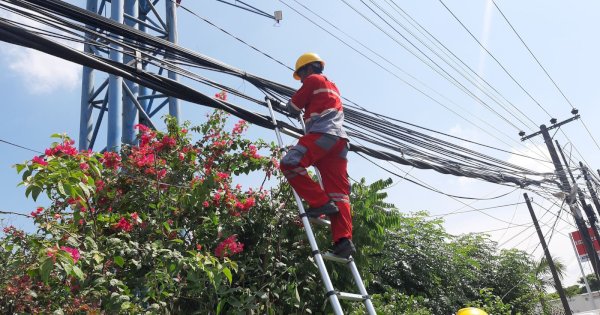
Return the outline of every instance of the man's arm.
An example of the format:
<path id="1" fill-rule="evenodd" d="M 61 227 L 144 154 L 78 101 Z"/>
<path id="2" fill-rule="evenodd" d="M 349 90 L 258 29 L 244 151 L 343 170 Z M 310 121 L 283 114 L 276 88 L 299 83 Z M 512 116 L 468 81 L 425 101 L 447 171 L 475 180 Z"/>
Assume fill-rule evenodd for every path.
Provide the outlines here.
<path id="1" fill-rule="evenodd" d="M 303 84 L 299 90 L 294 94 L 286 106 L 288 111 L 289 112 L 294 115 L 298 115 L 310 102 L 314 91 L 319 83 L 319 78 L 315 75 L 311 75 L 304 80 Z"/>

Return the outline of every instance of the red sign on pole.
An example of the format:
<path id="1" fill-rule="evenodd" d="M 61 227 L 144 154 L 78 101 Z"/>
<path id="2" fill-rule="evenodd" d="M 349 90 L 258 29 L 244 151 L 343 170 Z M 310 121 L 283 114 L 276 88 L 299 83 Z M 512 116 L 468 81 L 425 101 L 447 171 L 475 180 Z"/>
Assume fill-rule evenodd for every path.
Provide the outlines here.
<path id="1" fill-rule="evenodd" d="M 587 261 L 589 258 L 584 244 L 581 235 L 579 231 L 575 231 L 570 233 L 570 235 L 576 248 L 579 257 L 581 261 Z M 600 255 L 600 244 L 594 235 L 592 228 L 588 228 L 588 232 L 592 240 L 595 251 Z"/>

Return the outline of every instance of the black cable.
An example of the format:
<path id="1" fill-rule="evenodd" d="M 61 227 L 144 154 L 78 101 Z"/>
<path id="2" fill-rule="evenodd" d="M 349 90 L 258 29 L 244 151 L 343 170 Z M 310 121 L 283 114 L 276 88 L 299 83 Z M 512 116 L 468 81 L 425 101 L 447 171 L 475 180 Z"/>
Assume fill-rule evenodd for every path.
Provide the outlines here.
<path id="1" fill-rule="evenodd" d="M 367 0 L 372 4 L 398 25 L 411 35 L 437 57 L 446 63 L 449 67 L 455 71 L 480 91 L 497 104 L 505 111 L 524 126 L 530 130 L 533 129 L 515 115 L 502 104 L 492 95 L 477 82 L 470 78 L 462 71 L 461 71 L 418 37 L 386 10 L 373 0 Z M 405 35 L 400 32 L 378 13 L 365 2 L 362 0 L 361 1 L 369 10 L 375 14 L 405 40 L 426 57 L 455 81 L 459 81 L 429 57 L 409 39 Z M 471 92 L 468 93 L 475 99 L 498 116 L 504 119 L 504 116 L 503 116 L 491 108 L 488 104 Z M 467 89 L 464 85 L 460 84 L 463 88 Z M 537 125 L 531 121 L 534 127 Z M 514 109 L 518 107 L 513 105 Z"/>
<path id="2" fill-rule="evenodd" d="M 265 53 L 254 46 L 246 42 L 238 37 L 234 35 L 210 21 L 202 17 L 196 13 L 184 6 L 180 5 L 180 9 L 181 8 L 189 13 L 221 31 L 222 32 L 233 38 L 254 50 L 268 58 L 272 60 L 286 68 L 292 71 L 295 71 L 293 69 L 270 55 Z M 174 1 L 172 0 L 166 0 L 169 1 Z M 221 0 L 216 0 L 219 1 Z"/>
<path id="3" fill-rule="evenodd" d="M 293 90 L 287 87 L 248 74 L 226 65 L 219 63 L 212 59 L 189 52 L 183 50 L 185 57 L 183 57 L 179 48 L 174 55 L 184 58 L 181 60 L 187 60 L 187 59 L 204 62 L 204 64 L 209 65 L 227 73 L 238 75 L 246 79 L 247 77 L 254 84 L 268 91 L 270 90 L 276 93 L 282 93 L 290 96 Z M 364 148 L 359 148 L 361 151 L 373 156 L 373 154 L 379 158 L 383 158 L 397 162 L 404 163 L 408 163 L 419 168 L 428 168 L 432 167 L 437 170 L 447 173 L 456 173 L 458 172 L 443 167 L 432 165 L 428 165 L 427 163 L 416 161 L 412 161 L 385 153 L 379 152 Z M 160 41 L 150 39 L 141 41 L 144 45 L 150 42 L 155 44 Z M 160 46 L 156 46 L 167 51 L 168 45 L 162 45 Z M 235 111 L 239 109 L 232 107 L 227 110 L 230 111 Z M 515 182 L 521 185 L 525 182 L 519 180 Z M 120 24 L 121 30 L 126 30 L 127 28 L 121 25 Z M 498 178 L 494 179 L 491 180 L 498 182 Z M 95 23 L 99 21 L 91 21 Z M 531 181 L 525 181 L 531 183 Z"/>
<path id="4" fill-rule="evenodd" d="M 409 14 L 399 6 L 396 2 L 389 0 L 384 0 L 388 5 L 397 12 L 409 18 L 407 19 L 405 18 L 414 28 L 426 38 L 428 36 L 434 40 L 433 44 L 437 46 L 445 55 L 449 57 L 446 51 L 449 53 L 465 67 L 482 82 L 491 89 L 497 94 L 505 101 L 509 104 L 522 115 L 528 119 L 533 125 L 537 127 L 537 124 L 524 113 L 515 105 L 511 102 L 501 93 L 495 88 L 484 78 L 471 67 L 468 65 L 445 45 L 435 36 L 432 34 Z M 443 51 L 440 47 L 439 46 L 443 47 Z M 413 36 L 417 38 L 414 34 Z"/>
<path id="5" fill-rule="evenodd" d="M 403 79 L 396 74 L 390 71 L 390 70 L 358 50 L 334 34 L 330 32 L 318 24 L 308 17 L 286 3 L 282 0 L 280 0 L 283 4 L 303 17 L 308 21 L 327 33 L 348 47 L 376 65 L 380 68 L 398 79 L 402 82 L 432 101 L 441 106 L 475 127 L 506 145 L 510 147 L 512 146 L 500 139 L 485 128 L 483 128 L 474 123 L 470 120 L 466 118 L 457 111 L 441 102 L 417 87 L 417 86 Z M 393 64 L 391 65 L 403 72 L 414 80 L 423 85 L 445 99 L 456 105 L 466 112 L 472 115 L 457 104 L 448 99 L 416 78 Z M 475 118 L 504 136 L 510 139 L 518 145 L 522 145 L 522 143 L 516 141 L 501 131 L 495 126 L 486 122 L 475 116 Z"/>
<path id="6" fill-rule="evenodd" d="M 523 202 L 519 202 L 515 203 L 501 205 L 483 208 L 480 208 L 462 211 L 455 211 L 446 213 L 429 215 L 428 217 L 445 217 L 451 215 L 468 213 L 478 211 L 488 210 L 493 209 L 511 206 L 520 205 L 525 203 Z M 477 199 L 480 200 L 482 199 Z"/>
<path id="7" fill-rule="evenodd" d="M 269 14 L 246 3 L 242 1 L 238 0 L 235 2 L 239 2 L 245 5 L 251 9 L 246 8 L 239 5 L 222 0 L 216 0 L 216 1 L 232 6 L 236 7 L 240 9 L 248 11 L 255 14 L 273 19 L 275 19 L 275 17 L 274 16 Z M 181 7 L 181 4 L 179 4 L 179 7 Z M 168 0 L 171 1 L 173 0 Z"/>
<path id="8" fill-rule="evenodd" d="M 0 142 L 16 147 L 26 150 L 36 153 L 43 154 L 43 152 L 33 149 L 16 144 L 15 143 L 0 139 Z"/>
<path id="9" fill-rule="evenodd" d="M 461 196 L 449 194 L 443 192 L 437 189 L 432 188 L 402 176 L 381 166 L 370 159 L 366 157 L 360 153 L 356 153 L 360 156 L 374 165 L 383 170 L 398 177 L 424 188 L 437 193 L 453 198 L 472 200 L 479 200 L 477 201 L 486 200 L 491 200 L 500 198 L 505 196 L 513 192 L 519 188 L 515 188 L 515 190 L 493 197 L 487 198 L 481 198 Z"/>
<path id="10" fill-rule="evenodd" d="M 546 109 L 520 84 L 500 62 L 473 34 L 462 22 L 446 4 L 442 0 L 438 0 L 446 9 L 456 20 L 470 35 L 479 45 L 503 70 L 521 89 L 531 99 L 551 118 L 552 117 Z"/>

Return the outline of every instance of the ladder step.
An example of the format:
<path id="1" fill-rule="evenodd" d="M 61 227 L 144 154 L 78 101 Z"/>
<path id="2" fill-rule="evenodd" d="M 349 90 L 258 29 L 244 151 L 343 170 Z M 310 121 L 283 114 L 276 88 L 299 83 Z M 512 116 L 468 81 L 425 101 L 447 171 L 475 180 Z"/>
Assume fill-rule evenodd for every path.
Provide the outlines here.
<path id="1" fill-rule="evenodd" d="M 331 224 L 330 221 L 318 218 L 309 217 L 309 221 L 314 224 L 318 225 L 329 226 Z"/>
<path id="2" fill-rule="evenodd" d="M 335 255 L 329 252 L 327 252 L 322 254 L 323 259 L 340 263 L 348 263 L 352 261 L 354 259 L 350 258 L 346 258 Z"/>
<path id="3" fill-rule="evenodd" d="M 366 300 L 370 298 L 369 296 L 365 296 L 358 294 L 342 292 L 339 292 L 335 294 L 339 297 L 339 299 L 354 301 L 362 301 Z"/>

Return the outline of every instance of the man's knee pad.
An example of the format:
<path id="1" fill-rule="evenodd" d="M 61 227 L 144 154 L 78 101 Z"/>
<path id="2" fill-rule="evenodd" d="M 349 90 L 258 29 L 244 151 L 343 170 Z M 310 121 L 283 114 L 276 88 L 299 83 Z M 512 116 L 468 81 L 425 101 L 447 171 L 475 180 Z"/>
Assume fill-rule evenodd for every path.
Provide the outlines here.
<path id="1" fill-rule="evenodd" d="M 281 168 L 286 167 L 290 167 L 297 166 L 301 163 L 300 162 L 305 155 L 307 151 L 306 147 L 300 145 L 296 145 L 291 149 L 287 153 L 281 160 L 280 162 L 280 166 Z"/>

